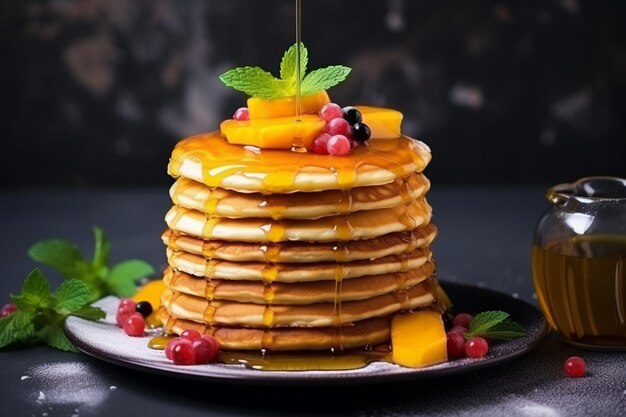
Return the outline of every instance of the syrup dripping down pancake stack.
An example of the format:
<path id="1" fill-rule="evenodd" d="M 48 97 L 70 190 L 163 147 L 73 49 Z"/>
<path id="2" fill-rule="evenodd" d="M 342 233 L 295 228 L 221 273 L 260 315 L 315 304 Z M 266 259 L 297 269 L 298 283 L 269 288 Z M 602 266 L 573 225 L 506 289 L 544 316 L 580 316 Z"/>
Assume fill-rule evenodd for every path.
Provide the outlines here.
<path id="1" fill-rule="evenodd" d="M 431 222 L 432 210 L 425 197 L 431 182 L 422 174 L 431 158 L 430 150 L 423 142 L 399 135 L 378 135 L 376 128 L 366 146 L 355 146 L 348 155 L 336 156 L 234 144 L 225 137 L 223 130 L 187 138 L 176 144 L 167 172 L 176 179 L 170 190 L 173 205 L 165 217 L 168 228 L 163 234 L 169 267 L 165 271 L 160 316 L 168 332 L 177 333 L 192 328 L 217 338 L 223 350 L 293 350 L 344 349 L 389 343 L 391 318 L 398 312 L 426 309 L 438 310 L 438 288 L 430 246 L 436 235 L 436 226 Z M 374 110 L 369 123 L 376 125 Z M 364 118 L 369 109 L 363 108 Z"/>

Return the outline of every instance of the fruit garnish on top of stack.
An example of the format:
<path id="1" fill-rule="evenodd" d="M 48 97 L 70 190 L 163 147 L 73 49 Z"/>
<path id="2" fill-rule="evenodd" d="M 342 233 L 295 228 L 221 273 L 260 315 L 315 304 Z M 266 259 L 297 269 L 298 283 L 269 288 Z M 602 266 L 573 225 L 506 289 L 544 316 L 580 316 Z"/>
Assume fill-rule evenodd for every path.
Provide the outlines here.
<path id="1" fill-rule="evenodd" d="M 223 121 L 219 127 L 229 143 L 255 146 L 263 148 L 291 149 L 294 145 L 294 141 L 299 141 L 298 145 L 319 154 L 346 155 L 352 147 L 366 142 L 373 135 L 377 138 L 395 138 L 401 135 L 400 129 L 402 114 L 396 110 L 366 106 L 347 106 L 343 108 L 331 101 L 326 90 L 344 80 L 350 72 L 350 68 L 338 65 L 315 70 L 304 76 L 300 82 L 301 100 L 297 102 L 296 47 L 295 43 L 284 55 L 281 64 L 281 79 L 277 79 L 267 72 L 257 67 L 246 67 L 236 68 L 227 72 L 220 77 L 225 84 L 252 96 L 247 101 L 248 106 L 240 108 L 233 114 L 233 119 Z M 301 74 L 305 74 L 308 63 L 308 54 L 306 48 L 301 43 Z"/>
<path id="2" fill-rule="evenodd" d="M 431 159 L 430 148 L 421 141 L 404 136 L 401 131 L 402 114 L 396 110 L 365 106 L 340 106 L 332 102 L 326 90 L 344 80 L 351 69 L 337 65 L 307 72 L 308 52 L 300 44 L 300 71 L 296 71 L 296 44 L 282 56 L 280 79 L 257 67 L 235 68 L 220 77 L 226 84 L 250 95 L 246 106 L 235 111 L 233 118 L 221 122 L 220 130 L 183 139 L 174 148 L 167 172 L 176 179 L 170 190 L 173 206 L 164 217 L 168 226 L 162 237 L 167 249 L 168 267 L 164 272 L 161 317 L 167 332 L 179 334 L 191 330 L 215 337 L 223 351 L 337 351 L 393 345 L 393 362 L 413 366 L 422 366 L 446 360 L 446 335 L 441 314 L 451 307 L 436 278 L 431 246 L 438 230 L 431 220 L 432 210 L 425 197 L 431 183 L 422 173 Z M 301 98 L 297 98 L 297 73 L 303 74 L 300 83 Z"/>

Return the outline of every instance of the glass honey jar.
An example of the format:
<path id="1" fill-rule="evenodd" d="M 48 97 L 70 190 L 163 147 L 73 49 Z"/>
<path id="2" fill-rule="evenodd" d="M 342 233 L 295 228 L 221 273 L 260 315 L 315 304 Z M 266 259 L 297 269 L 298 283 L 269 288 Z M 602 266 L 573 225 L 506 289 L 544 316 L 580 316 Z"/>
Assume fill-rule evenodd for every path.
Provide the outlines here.
<path id="1" fill-rule="evenodd" d="M 541 310 L 552 328 L 567 342 L 580 347 L 607 350 L 626 350 L 626 178 L 606 177 L 586 177 L 572 183 L 560 184 L 548 189 L 545 196 L 551 203 L 537 224 L 532 247 L 532 270 L 533 282 Z"/>

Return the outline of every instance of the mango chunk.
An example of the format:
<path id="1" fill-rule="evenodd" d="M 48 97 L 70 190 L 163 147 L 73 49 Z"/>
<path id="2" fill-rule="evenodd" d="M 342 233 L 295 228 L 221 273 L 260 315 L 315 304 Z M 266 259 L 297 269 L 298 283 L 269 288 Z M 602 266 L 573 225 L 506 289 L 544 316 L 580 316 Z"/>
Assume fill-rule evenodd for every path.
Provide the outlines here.
<path id="1" fill-rule="evenodd" d="M 432 311 L 420 311 L 411 313 L 397 314 L 392 318 L 391 328 L 392 348 L 392 361 L 398 365 L 415 368 L 423 367 L 447 361 L 447 351 L 445 327 L 440 313 Z"/>
<path id="2" fill-rule="evenodd" d="M 161 293 L 165 287 L 165 283 L 161 279 L 150 281 L 140 287 L 136 293 L 132 296 L 132 300 L 136 302 L 145 301 L 149 301 L 155 311 L 161 306 Z"/>
<path id="3" fill-rule="evenodd" d="M 381 139 L 389 139 L 401 136 L 401 125 L 403 117 L 402 113 L 396 110 L 386 108 L 367 106 L 354 106 L 362 113 L 362 120 L 371 130 L 371 137 Z"/>
<path id="4" fill-rule="evenodd" d="M 247 104 L 249 111 L 250 120 L 255 120 L 266 119 L 296 115 L 296 100 L 295 96 L 269 100 L 252 97 L 247 100 Z M 301 96 L 301 114 L 317 114 L 321 107 L 331 101 L 325 90 L 321 92 L 307 96 Z"/>
<path id="5" fill-rule="evenodd" d="M 291 149 L 296 144 L 309 148 L 316 136 L 324 130 L 326 123 L 316 115 L 304 114 L 298 118 L 294 116 L 280 117 L 269 119 L 242 121 L 230 119 L 223 121 L 220 125 L 221 132 L 231 144 L 248 145 L 264 148 Z"/>

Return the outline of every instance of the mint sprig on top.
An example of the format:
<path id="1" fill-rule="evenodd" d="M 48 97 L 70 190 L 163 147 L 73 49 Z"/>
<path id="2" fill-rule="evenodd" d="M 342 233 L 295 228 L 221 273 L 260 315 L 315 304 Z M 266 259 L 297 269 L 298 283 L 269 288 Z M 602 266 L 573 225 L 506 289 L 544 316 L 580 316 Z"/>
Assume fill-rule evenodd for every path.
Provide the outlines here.
<path id="1" fill-rule="evenodd" d="M 77 352 L 77 350 L 66 337 L 63 329 L 65 320 L 70 314 L 90 320 L 99 320 L 106 316 L 105 312 L 99 308 L 89 305 L 90 291 L 86 284 L 76 279 L 67 280 L 60 284 L 56 291 L 52 292 L 48 281 L 39 269 L 34 269 L 25 279 L 21 293 L 11 296 L 11 300 L 17 306 L 17 311 L 0 319 L 0 349 L 17 344 L 32 344 L 43 343 L 60 350 Z"/>
<path id="2" fill-rule="evenodd" d="M 274 99 L 296 95 L 298 75 L 297 50 L 297 44 L 293 44 L 284 54 L 280 66 L 280 78 L 276 78 L 269 72 L 257 67 L 244 66 L 232 69 L 221 75 L 220 80 L 226 85 L 253 97 L 264 99 Z M 304 44 L 300 42 L 300 67 L 301 95 L 305 96 L 314 94 L 328 89 L 344 81 L 352 69 L 341 65 L 331 66 L 314 70 L 305 75 L 308 64 L 308 52 Z"/>

